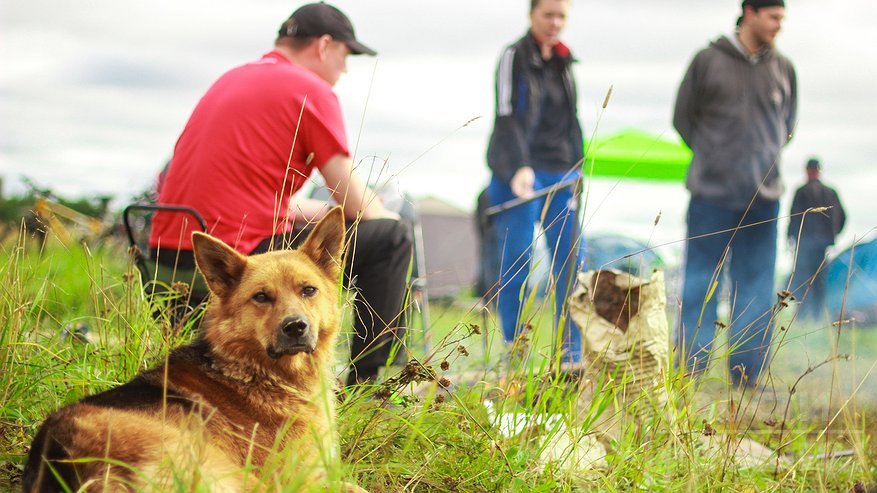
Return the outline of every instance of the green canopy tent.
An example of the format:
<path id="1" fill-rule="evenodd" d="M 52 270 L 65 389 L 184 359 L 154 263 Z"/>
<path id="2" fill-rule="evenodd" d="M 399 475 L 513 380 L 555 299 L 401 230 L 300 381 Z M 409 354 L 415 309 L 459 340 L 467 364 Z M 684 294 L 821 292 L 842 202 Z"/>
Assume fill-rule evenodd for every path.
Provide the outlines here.
<path id="1" fill-rule="evenodd" d="M 626 178 L 657 181 L 677 182 L 684 181 L 692 155 L 691 151 L 678 137 L 671 139 L 636 129 L 627 129 L 603 138 L 597 138 L 585 144 L 585 159 L 583 170 L 585 176 Z"/>

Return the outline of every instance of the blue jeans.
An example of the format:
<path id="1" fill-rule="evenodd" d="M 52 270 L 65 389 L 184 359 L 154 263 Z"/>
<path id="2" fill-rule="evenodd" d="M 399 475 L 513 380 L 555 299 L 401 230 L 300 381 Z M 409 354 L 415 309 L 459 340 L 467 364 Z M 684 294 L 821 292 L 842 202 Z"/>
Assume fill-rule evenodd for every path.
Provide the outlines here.
<path id="1" fill-rule="evenodd" d="M 525 285 L 529 275 L 534 243 L 534 225 L 539 223 L 544 231 L 551 255 L 550 264 L 554 278 L 555 308 L 555 320 L 559 321 L 565 312 L 568 293 L 578 271 L 583 265 L 585 248 L 582 234 L 575 235 L 580 229 L 576 212 L 573 191 L 570 187 L 498 214 L 494 218 L 500 254 L 500 287 L 497 304 L 504 337 L 506 341 L 512 341 L 522 328 L 521 311 L 522 299 L 526 299 Z M 578 362 L 581 358 L 581 334 L 567 317 L 562 333 L 561 347 L 564 362 Z M 516 198 L 508 184 L 494 176 L 487 190 L 492 204 L 499 204 Z M 577 177 L 564 174 L 535 171 L 534 189 L 538 190 L 555 184 L 565 179 L 569 180 Z M 541 214 L 548 203 L 543 220 Z M 570 266 L 571 257 L 576 264 Z"/>
<path id="2" fill-rule="evenodd" d="M 776 295 L 774 278 L 776 257 L 778 202 L 753 205 L 748 211 L 730 210 L 692 197 L 689 205 L 687 221 L 688 227 L 683 287 L 680 334 L 685 362 L 690 370 L 697 372 L 705 370 L 715 333 L 714 322 L 717 318 L 717 299 L 720 289 L 716 289 L 707 301 L 707 295 L 713 282 L 721 280 L 726 269 L 729 275 L 732 311 L 728 328 L 730 347 L 729 361 L 732 381 L 736 384 L 754 385 L 770 352 L 772 328 L 769 322 Z M 723 265 L 722 259 L 727 247 L 729 255 Z M 765 221 L 757 226 L 744 226 Z M 711 234 L 725 230 L 732 231 L 718 234 Z"/>

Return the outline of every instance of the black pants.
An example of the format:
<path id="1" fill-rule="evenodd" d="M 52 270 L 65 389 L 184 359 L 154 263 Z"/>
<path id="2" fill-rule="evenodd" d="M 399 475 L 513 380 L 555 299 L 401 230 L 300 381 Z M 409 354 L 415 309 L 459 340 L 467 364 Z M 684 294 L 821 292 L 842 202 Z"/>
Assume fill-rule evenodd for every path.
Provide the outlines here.
<path id="1" fill-rule="evenodd" d="M 791 288 L 794 295 L 800 302 L 798 317 L 802 319 L 813 320 L 820 320 L 825 309 L 826 287 L 826 278 L 825 271 L 827 270 L 826 251 L 829 245 L 826 241 L 815 240 L 815 241 L 804 238 L 799 242 L 798 253 L 791 281 Z"/>
<path id="2" fill-rule="evenodd" d="M 412 253 L 412 235 L 409 227 L 402 222 L 389 219 L 361 221 L 348 229 L 347 238 L 345 277 L 347 287 L 356 291 L 354 306 L 354 332 L 351 343 L 351 370 L 346 381 L 351 384 L 372 380 L 377 376 L 378 370 L 387 361 L 393 344 L 404 340 L 404 310 L 403 303 L 406 295 L 408 271 Z M 285 235 L 266 239 L 249 254 L 255 254 L 283 248 L 293 248 L 302 243 L 311 227 L 303 227 Z M 167 261 L 194 266 L 194 254 L 190 251 L 179 251 L 179 258 L 176 251 L 168 251 L 166 255 L 158 255 L 158 262 L 165 265 Z"/>

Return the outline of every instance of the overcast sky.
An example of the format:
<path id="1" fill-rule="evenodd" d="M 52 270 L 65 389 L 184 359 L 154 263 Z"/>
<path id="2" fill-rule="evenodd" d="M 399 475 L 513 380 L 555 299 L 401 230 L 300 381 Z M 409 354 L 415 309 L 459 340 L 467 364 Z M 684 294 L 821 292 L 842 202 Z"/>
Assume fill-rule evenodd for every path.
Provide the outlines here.
<path id="1" fill-rule="evenodd" d="M 225 0 L 91 0 L 84 2 L 54 0 L 3 1 L 0 13 L 0 163 L 6 193 L 22 190 L 20 175 L 67 195 L 115 194 L 118 205 L 148 186 L 166 160 L 197 99 L 222 72 L 269 51 L 279 25 L 300 2 Z M 501 48 L 525 33 L 529 1 L 521 0 L 337 0 L 335 4 L 350 16 L 361 40 L 379 51 L 378 57 L 352 57 L 336 89 L 344 108 L 349 137 L 363 176 L 372 163 L 387 163 L 385 172 L 399 188 L 415 196 L 434 195 L 469 210 L 489 177 L 483 160 L 493 112 L 493 73 Z M 825 181 L 837 187 L 851 217 L 842 244 L 877 227 L 877 165 L 877 0 L 791 0 L 778 45 L 797 67 L 800 91 L 799 127 L 783 157 L 782 170 L 788 189 L 782 208 L 787 208 L 792 191 L 803 182 L 802 164 L 812 154 L 825 162 Z M 672 106 L 679 81 L 694 53 L 720 34 L 731 32 L 740 4 L 732 0 L 575 0 L 564 37 L 580 61 L 576 68 L 580 94 L 579 113 L 587 134 L 607 135 L 626 127 L 637 127 L 673 138 Z M 586 212 L 588 230 L 622 232 L 659 244 L 683 239 L 687 196 L 682 185 L 596 180 L 590 185 Z M 607 109 L 600 109 L 609 86 L 615 87 Z M 652 226 L 659 211 L 662 222 Z"/>

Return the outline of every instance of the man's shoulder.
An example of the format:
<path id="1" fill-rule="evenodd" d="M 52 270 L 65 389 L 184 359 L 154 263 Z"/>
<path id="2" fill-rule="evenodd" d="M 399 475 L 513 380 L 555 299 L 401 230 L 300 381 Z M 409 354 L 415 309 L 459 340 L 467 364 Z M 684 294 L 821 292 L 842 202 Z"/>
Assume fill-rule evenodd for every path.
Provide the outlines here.
<path id="1" fill-rule="evenodd" d="M 806 183 L 795 189 L 794 196 L 795 199 L 802 198 L 808 188 L 808 184 Z"/>
<path id="2" fill-rule="evenodd" d="M 716 67 L 729 63 L 733 58 L 732 51 L 734 48 L 724 35 L 710 42 L 696 52 L 691 61 L 690 68 L 699 71 L 709 71 Z"/>
<path id="3" fill-rule="evenodd" d="M 257 73 L 262 74 L 267 78 L 271 78 L 292 80 L 299 84 L 304 84 L 320 90 L 332 92 L 332 86 L 325 81 L 312 71 L 287 59 L 274 50 L 259 58 L 243 64 L 233 70 L 238 70 L 255 74 Z"/>
<path id="4" fill-rule="evenodd" d="M 837 193 L 836 189 L 820 181 L 820 184 L 823 189 L 824 190 L 832 194 L 837 195 Z"/>
<path id="5" fill-rule="evenodd" d="M 729 36 L 720 35 L 698 51 L 695 56 L 696 59 L 713 58 L 719 57 L 723 58 L 728 57 L 734 57 L 736 49 L 728 37 Z"/>
<path id="6" fill-rule="evenodd" d="M 525 56 L 528 54 L 533 53 L 536 49 L 536 44 L 528 32 L 527 34 L 507 45 L 503 49 L 503 53 L 511 52 L 515 54 L 516 57 Z"/>
<path id="7" fill-rule="evenodd" d="M 531 45 L 535 46 L 535 43 L 531 36 L 528 32 L 508 45 L 507 44 L 507 48 L 516 49 L 520 49 L 525 47 Z"/>

